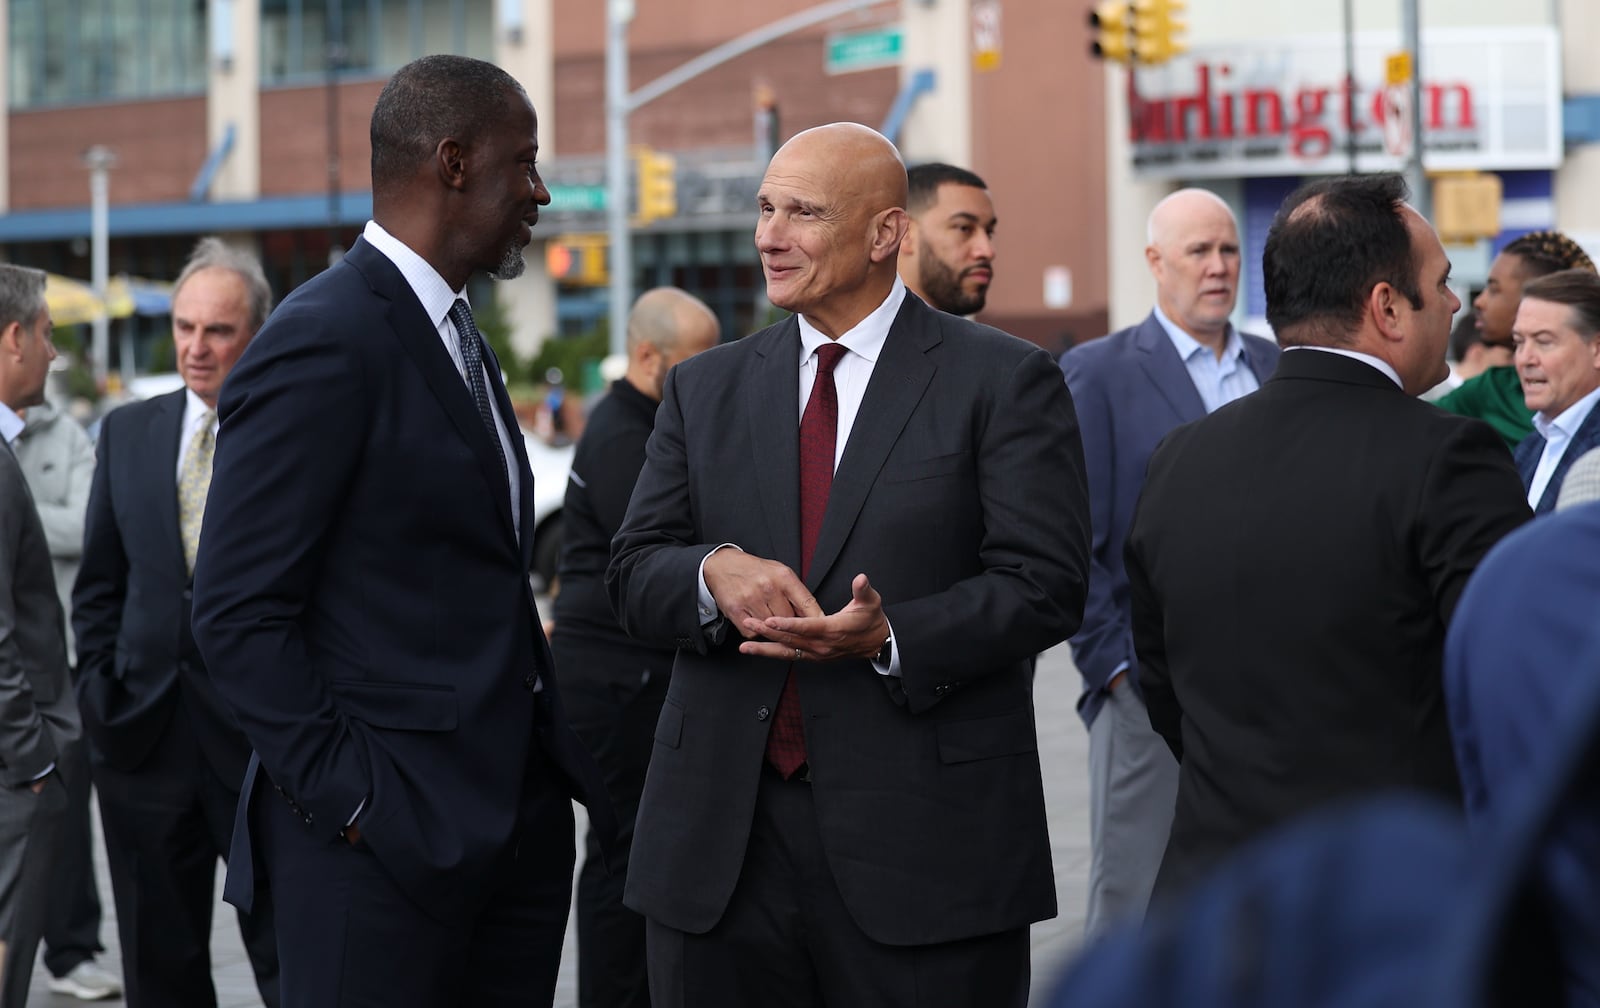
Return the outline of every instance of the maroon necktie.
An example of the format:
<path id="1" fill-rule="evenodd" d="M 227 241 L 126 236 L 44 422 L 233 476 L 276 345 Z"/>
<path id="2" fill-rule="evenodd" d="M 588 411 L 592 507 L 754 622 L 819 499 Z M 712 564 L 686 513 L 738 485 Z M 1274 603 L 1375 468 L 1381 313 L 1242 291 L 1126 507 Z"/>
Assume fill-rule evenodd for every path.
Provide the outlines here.
<path id="1" fill-rule="evenodd" d="M 823 521 L 833 477 L 837 438 L 838 404 L 833 371 L 847 349 L 835 343 L 827 343 L 817 348 L 818 368 L 811 393 L 799 426 L 800 551 L 802 580 L 806 578 Z M 768 738 L 766 758 L 786 780 L 807 760 L 801 705 L 794 671 L 791 665 Z"/>

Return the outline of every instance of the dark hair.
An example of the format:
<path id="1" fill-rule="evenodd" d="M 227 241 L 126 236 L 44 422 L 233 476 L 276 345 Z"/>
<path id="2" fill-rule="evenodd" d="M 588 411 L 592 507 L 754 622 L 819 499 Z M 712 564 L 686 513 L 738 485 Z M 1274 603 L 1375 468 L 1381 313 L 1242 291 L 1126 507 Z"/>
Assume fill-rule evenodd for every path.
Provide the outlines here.
<path id="1" fill-rule="evenodd" d="M 454 55 L 430 55 L 415 60 L 397 71 L 380 93 L 372 115 L 370 129 L 372 182 L 375 193 L 403 183 L 434 153 L 441 140 L 451 136 L 467 145 L 504 116 L 509 95 L 526 95 L 522 87 L 514 78 L 492 63 Z"/>
<path id="2" fill-rule="evenodd" d="M 938 189 L 944 184 L 953 184 L 987 190 L 987 186 L 983 179 L 971 171 L 945 163 L 929 162 L 908 168 L 908 194 L 906 210 L 914 216 L 936 202 Z"/>
<path id="3" fill-rule="evenodd" d="M 1476 315 L 1472 310 L 1466 310 L 1459 314 L 1452 328 L 1448 345 L 1448 356 L 1451 361 L 1461 362 L 1472 347 L 1482 341 L 1482 335 L 1478 328 Z"/>
<path id="4" fill-rule="evenodd" d="M 1534 299 L 1568 306 L 1571 310 L 1573 327 L 1585 341 L 1592 341 L 1600 330 L 1600 275 L 1593 271 L 1592 265 L 1590 269 L 1567 269 L 1539 277 L 1525 284 L 1522 294 L 1523 300 Z"/>
<path id="5" fill-rule="evenodd" d="M 1508 243 L 1500 252 L 1518 256 L 1521 261 L 1523 275 L 1527 278 L 1540 277 L 1564 270 L 1579 269 L 1595 272 L 1596 266 L 1581 247 L 1569 237 L 1557 230 L 1542 230 L 1527 233 Z"/>
<path id="6" fill-rule="evenodd" d="M 1328 178 L 1299 187 L 1280 207 L 1268 233 L 1262 257 L 1267 320 L 1282 345 L 1341 345 L 1350 343 L 1359 326 L 1363 303 L 1375 285 L 1386 281 L 1420 309 L 1422 301 L 1410 233 L 1401 210 L 1408 192 L 1403 178 L 1395 173 Z"/>

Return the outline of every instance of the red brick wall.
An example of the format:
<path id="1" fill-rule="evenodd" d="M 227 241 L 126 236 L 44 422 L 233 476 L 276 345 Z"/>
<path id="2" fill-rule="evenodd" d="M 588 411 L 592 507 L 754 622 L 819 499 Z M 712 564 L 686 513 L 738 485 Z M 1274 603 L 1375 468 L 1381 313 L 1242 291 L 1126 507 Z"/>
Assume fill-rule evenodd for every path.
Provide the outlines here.
<path id="1" fill-rule="evenodd" d="M 18 210 L 86 206 L 89 201 L 88 174 L 82 163 L 82 154 L 96 142 L 114 150 L 118 161 L 109 175 L 110 202 L 118 204 L 184 200 L 207 154 L 204 98 L 195 97 L 14 112 L 10 118 L 8 162 L 11 208 Z"/>
<path id="2" fill-rule="evenodd" d="M 328 186 L 328 95 L 324 85 L 262 90 L 260 98 L 261 192 L 263 196 L 326 193 Z M 340 84 L 338 95 L 340 186 L 341 191 L 365 191 L 370 189 L 370 160 L 369 125 L 373 107 L 385 80 L 373 80 Z"/>

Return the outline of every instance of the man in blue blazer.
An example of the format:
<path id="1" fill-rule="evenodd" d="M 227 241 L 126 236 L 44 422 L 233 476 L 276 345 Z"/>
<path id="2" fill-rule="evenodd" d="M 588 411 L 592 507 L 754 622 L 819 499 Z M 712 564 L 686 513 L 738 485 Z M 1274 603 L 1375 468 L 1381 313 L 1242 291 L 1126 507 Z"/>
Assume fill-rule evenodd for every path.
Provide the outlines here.
<path id="1" fill-rule="evenodd" d="M 1600 443 L 1600 359 L 1600 276 L 1586 270 L 1567 270 L 1541 277 L 1525 286 L 1513 333 L 1515 361 L 1527 406 L 1534 411 L 1534 432 L 1518 444 L 1513 456 L 1536 516 L 1554 511 L 1566 473 L 1577 459 Z"/>
<path id="2" fill-rule="evenodd" d="M 615 831 L 602 782 L 568 725 L 532 591 L 532 475 L 499 368 L 473 321 L 465 290 L 470 276 L 516 277 L 547 190 L 539 176 L 536 116 L 521 85 L 491 63 L 431 55 L 401 68 L 380 93 L 371 124 L 374 219 L 343 261 L 299 288 L 275 312 L 230 376 L 220 403 L 221 431 L 196 580 L 195 633 L 214 679 L 254 748 L 228 880 L 228 898 L 248 902 L 254 871 L 265 870 L 278 913 L 283 1001 L 291 1006 L 551 1004 L 569 904 L 574 849 L 572 797 L 585 802 L 602 837 Z"/>
<path id="3" fill-rule="evenodd" d="M 1167 432 L 1255 389 L 1274 372 L 1280 351 L 1274 342 L 1235 330 L 1229 320 L 1238 293 L 1240 248 L 1235 220 L 1228 204 L 1206 189 L 1183 189 L 1164 198 L 1149 215 L 1146 259 L 1157 286 L 1157 305 L 1142 323 L 1069 350 L 1060 363 L 1078 410 L 1088 477 L 1093 528 L 1090 586 L 1083 625 L 1070 643 L 1085 685 L 1078 709 L 1090 731 L 1091 861 L 1086 931 L 1092 934 L 1113 920 L 1143 913 L 1167 842 L 1177 785 L 1177 763 L 1151 726 L 1143 703 L 1130 629 L 1130 602 L 1122 552 L 1150 455 Z"/>

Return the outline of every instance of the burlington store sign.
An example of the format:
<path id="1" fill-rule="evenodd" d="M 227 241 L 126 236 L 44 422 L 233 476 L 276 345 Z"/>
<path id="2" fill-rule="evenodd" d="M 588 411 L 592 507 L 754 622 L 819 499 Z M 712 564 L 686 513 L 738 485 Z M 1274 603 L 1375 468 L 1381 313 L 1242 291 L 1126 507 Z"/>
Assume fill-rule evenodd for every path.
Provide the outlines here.
<path id="1" fill-rule="evenodd" d="M 1347 81 L 1344 37 L 1337 35 L 1200 47 L 1163 65 L 1128 72 L 1129 137 L 1136 174 L 1148 178 L 1275 176 L 1345 173 L 1351 169 L 1348 139 L 1353 132 L 1359 171 L 1399 169 L 1404 161 L 1385 144 L 1385 116 L 1394 116 L 1392 97 L 1385 93 L 1385 59 L 1399 48 L 1397 33 L 1361 33 L 1355 36 L 1353 85 Z M 1559 41 L 1549 26 L 1492 29 L 1434 29 L 1423 32 L 1421 57 L 1421 107 L 1426 167 L 1431 170 L 1555 168 L 1562 160 Z"/>

